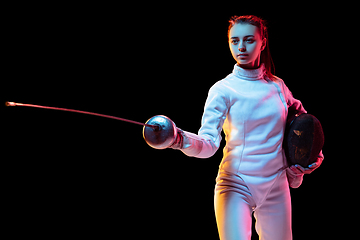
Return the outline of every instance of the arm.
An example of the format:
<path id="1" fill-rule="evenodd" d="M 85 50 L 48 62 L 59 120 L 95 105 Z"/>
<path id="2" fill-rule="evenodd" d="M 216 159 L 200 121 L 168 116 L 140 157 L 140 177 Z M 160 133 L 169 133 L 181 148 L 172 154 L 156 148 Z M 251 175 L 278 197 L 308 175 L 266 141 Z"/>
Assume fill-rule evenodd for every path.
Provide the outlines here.
<path id="1" fill-rule="evenodd" d="M 285 95 L 288 110 L 287 124 L 290 124 L 295 117 L 304 113 L 308 113 L 307 112 L 304 108 L 300 100 L 294 98 L 291 92 L 283 82 L 283 84 Z"/>
<path id="2" fill-rule="evenodd" d="M 227 114 L 228 109 L 227 104 L 227 99 L 225 95 L 222 91 L 220 91 L 216 84 L 209 90 L 208 97 L 205 104 L 204 111 L 202 119 L 202 125 L 197 135 L 196 134 L 184 131 L 178 128 L 178 137 L 173 146 L 171 147 L 174 149 L 178 149 L 188 156 L 200 158 L 206 158 L 210 157 L 215 154 L 219 147 L 221 140 L 221 132 L 223 124 Z"/>
<path id="3" fill-rule="evenodd" d="M 304 174 L 309 174 L 311 173 L 321 165 L 324 158 L 324 156 L 320 150 L 317 161 L 311 164 L 306 168 L 296 164 L 286 169 L 287 176 L 289 183 L 290 187 L 294 188 L 298 188 L 302 183 Z M 288 108 L 288 117 L 287 124 L 290 124 L 295 117 L 299 115 L 307 112 L 300 101 L 294 98 L 292 94 L 285 84 L 282 82 L 285 95 L 286 101 Z"/>

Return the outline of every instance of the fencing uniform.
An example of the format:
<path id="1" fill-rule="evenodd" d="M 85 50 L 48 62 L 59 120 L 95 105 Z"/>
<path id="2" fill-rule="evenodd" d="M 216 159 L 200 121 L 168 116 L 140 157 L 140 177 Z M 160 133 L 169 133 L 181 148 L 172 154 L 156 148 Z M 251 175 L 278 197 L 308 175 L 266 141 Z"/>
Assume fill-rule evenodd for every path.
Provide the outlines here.
<path id="1" fill-rule="evenodd" d="M 300 101 L 294 99 L 291 93 L 282 80 L 277 78 L 273 81 L 266 76 L 264 65 L 257 69 L 247 70 L 235 65 L 233 72 L 224 79 L 214 84 L 209 91 L 204 110 L 201 127 L 197 135 L 182 130 L 183 140 L 182 150 L 186 155 L 201 158 L 207 158 L 213 155 L 219 147 L 221 139 L 221 129 L 226 135 L 226 145 L 223 151 L 223 157 L 219 169 L 215 191 L 215 209 L 219 232 L 221 240 L 251 239 L 251 215 L 253 211 L 256 219 L 256 228 L 262 240 L 287 240 L 292 239 L 291 228 L 291 206 L 289 186 L 298 187 L 302 180 L 302 175 L 295 175 L 288 168 L 282 147 L 285 126 L 289 106 L 301 113 L 306 113 Z"/>

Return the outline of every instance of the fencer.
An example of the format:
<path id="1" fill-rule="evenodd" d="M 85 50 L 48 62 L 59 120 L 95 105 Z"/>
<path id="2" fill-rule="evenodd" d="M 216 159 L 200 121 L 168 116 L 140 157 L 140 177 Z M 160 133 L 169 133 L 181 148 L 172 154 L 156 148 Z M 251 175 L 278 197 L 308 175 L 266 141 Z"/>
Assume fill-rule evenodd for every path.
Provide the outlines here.
<path id="1" fill-rule="evenodd" d="M 256 219 L 256 230 L 262 240 L 292 240 L 291 219 L 291 201 L 289 187 L 297 188 L 301 185 L 304 173 L 310 173 L 320 166 L 324 156 L 320 152 L 318 160 L 307 168 L 299 166 L 288 166 L 282 146 L 287 116 L 289 107 L 294 109 L 300 114 L 306 112 L 301 102 L 293 97 L 283 80 L 271 74 L 264 54 L 266 50 L 267 30 L 263 22 L 259 17 L 251 16 L 232 17 L 229 28 L 229 43 L 230 49 L 236 62 L 232 72 L 222 80 L 218 81 L 210 88 L 205 105 L 200 129 L 197 134 L 177 129 L 177 137 L 171 148 L 180 150 L 188 156 L 200 158 L 210 158 L 218 149 L 222 140 L 221 133 L 222 129 L 226 137 L 226 145 L 223 150 L 223 155 L 216 180 L 214 203 L 219 234 L 221 240 L 236 240 L 251 239 L 252 213 Z"/>

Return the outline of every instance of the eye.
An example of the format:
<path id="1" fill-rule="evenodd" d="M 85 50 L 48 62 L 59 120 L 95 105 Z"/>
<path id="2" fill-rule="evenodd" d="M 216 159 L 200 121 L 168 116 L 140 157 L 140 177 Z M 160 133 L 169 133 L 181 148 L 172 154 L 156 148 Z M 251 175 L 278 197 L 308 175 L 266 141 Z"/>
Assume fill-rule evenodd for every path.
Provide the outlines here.
<path id="1" fill-rule="evenodd" d="M 233 39 L 232 41 L 231 39 L 231 43 L 234 45 L 238 44 L 239 40 L 237 40 Z"/>
<path id="2" fill-rule="evenodd" d="M 246 42 L 249 43 L 254 43 L 255 40 L 253 39 L 246 39 Z"/>

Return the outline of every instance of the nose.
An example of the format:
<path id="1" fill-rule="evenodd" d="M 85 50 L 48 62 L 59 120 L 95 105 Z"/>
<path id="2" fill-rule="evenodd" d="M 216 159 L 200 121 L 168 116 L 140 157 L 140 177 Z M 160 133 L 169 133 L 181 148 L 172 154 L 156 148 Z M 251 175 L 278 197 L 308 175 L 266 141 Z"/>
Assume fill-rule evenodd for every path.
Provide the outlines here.
<path id="1" fill-rule="evenodd" d="M 244 45 L 243 41 L 240 41 L 238 47 L 239 51 L 241 52 L 245 52 L 246 51 L 246 47 Z"/>

